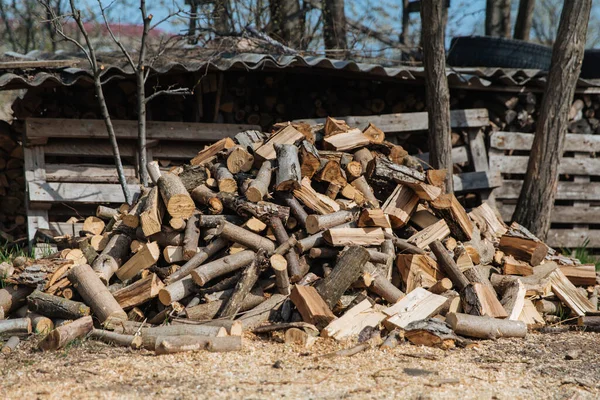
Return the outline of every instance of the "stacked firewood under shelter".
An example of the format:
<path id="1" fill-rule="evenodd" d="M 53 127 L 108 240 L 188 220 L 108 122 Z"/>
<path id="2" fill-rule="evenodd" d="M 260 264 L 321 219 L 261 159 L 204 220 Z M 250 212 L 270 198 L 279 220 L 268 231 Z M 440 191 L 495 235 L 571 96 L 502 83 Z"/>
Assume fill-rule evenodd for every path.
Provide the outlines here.
<path id="1" fill-rule="evenodd" d="M 308 347 L 320 337 L 363 342 L 336 355 L 347 355 L 377 345 L 391 347 L 405 339 L 413 343 L 445 348 L 473 345 L 472 338 L 524 337 L 530 330 L 599 329 L 596 268 L 556 252 L 519 225 L 506 226 L 486 202 L 467 213 L 454 194 L 444 192 L 445 170 L 425 170 L 400 146 L 386 142 L 384 132 L 372 124 L 361 130 L 347 125 L 344 121 L 328 118 L 324 124 L 281 123 L 269 134 L 251 130 L 220 140 L 199 152 L 189 163 L 162 173 L 155 161 L 148 164 L 153 186 L 142 190 L 135 204 L 114 208 L 99 206 L 95 217 L 87 217 L 78 236 L 53 236 L 48 230 L 44 239 L 57 245 L 59 252 L 34 261 L 20 257 L 0 266 L 6 288 L 0 290 L 0 335 L 8 339 L 2 351 L 10 351 L 19 343 L 19 336 L 40 333 L 39 349 L 57 350 L 77 338 L 85 337 L 134 348 L 146 348 L 160 354 L 194 350 L 225 351 L 241 349 L 244 331 L 264 335 L 285 329 L 285 341 Z M 563 317 L 572 324 L 560 324 Z"/>

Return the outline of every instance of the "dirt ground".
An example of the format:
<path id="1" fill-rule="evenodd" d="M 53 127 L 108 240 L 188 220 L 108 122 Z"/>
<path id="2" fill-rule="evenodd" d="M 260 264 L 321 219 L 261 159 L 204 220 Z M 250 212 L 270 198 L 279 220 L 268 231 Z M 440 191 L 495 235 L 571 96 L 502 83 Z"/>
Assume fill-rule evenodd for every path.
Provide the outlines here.
<path id="1" fill-rule="evenodd" d="M 309 350 L 292 347 L 267 336 L 244 338 L 244 351 L 231 353 L 214 353 L 202 352 L 157 356 L 150 352 L 117 348 L 97 342 L 85 341 L 55 353 L 42 353 L 33 349 L 34 343 L 23 343 L 17 351 L 7 355 L 0 355 L 0 397 L 4 399 L 68 399 L 159 398 L 164 399 L 214 398 L 251 399 L 279 398 L 384 399 L 390 398 L 445 399 L 577 399 L 600 398 L 600 334 L 576 332 L 556 334 L 531 334 L 525 339 L 507 339 L 481 342 L 478 347 L 470 349 L 441 350 L 404 344 L 392 350 L 371 349 L 351 357 L 323 358 L 318 356 L 350 345 L 324 340 L 318 342 Z M 574 359 L 566 359 L 568 352 Z"/>

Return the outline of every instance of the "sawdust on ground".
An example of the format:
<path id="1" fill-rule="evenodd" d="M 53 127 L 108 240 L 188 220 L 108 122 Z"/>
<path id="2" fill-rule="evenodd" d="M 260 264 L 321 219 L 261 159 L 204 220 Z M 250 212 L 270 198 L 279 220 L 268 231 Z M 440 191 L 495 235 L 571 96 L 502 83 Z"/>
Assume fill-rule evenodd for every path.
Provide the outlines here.
<path id="1" fill-rule="evenodd" d="M 309 350 L 286 345 L 268 336 L 246 338 L 242 352 L 224 353 L 197 352 L 158 356 L 148 351 L 134 351 L 87 340 L 54 353 L 43 353 L 33 349 L 34 343 L 24 343 L 12 354 L 0 355 L 0 398 L 5 399 L 71 399 L 153 398 L 170 399 L 210 398 L 253 399 L 279 398 L 384 399 L 390 398 L 499 399 L 577 399 L 600 398 L 600 334 L 570 332 L 559 334 L 531 334 L 525 339 L 505 339 L 481 342 L 478 347 L 470 349 L 441 350 L 404 344 L 392 350 L 371 349 L 351 357 L 324 358 L 318 356 L 350 345 L 321 340 Z M 576 359 L 566 360 L 567 353 Z"/>

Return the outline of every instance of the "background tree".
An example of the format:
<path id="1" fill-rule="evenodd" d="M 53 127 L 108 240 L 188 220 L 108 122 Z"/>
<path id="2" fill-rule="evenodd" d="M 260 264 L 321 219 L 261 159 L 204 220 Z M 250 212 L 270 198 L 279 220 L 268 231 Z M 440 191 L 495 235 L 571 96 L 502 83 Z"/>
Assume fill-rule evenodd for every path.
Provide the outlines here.
<path id="1" fill-rule="evenodd" d="M 519 5 L 518 12 L 515 24 L 514 33 L 514 38 L 527 41 L 529 38 L 533 19 L 535 4 L 535 0 L 520 0 Z"/>
<path id="2" fill-rule="evenodd" d="M 299 49 L 303 48 L 303 40 L 305 32 L 305 11 L 301 8 L 299 0 L 270 0 L 269 4 L 271 20 L 270 32 L 271 36 L 281 41 L 292 48 Z"/>
<path id="3" fill-rule="evenodd" d="M 444 0 L 422 0 L 421 7 L 423 60 L 425 70 L 426 92 L 426 98 L 429 128 L 429 149 L 430 153 L 429 162 L 434 169 L 447 169 L 446 180 L 446 191 L 449 193 L 453 192 L 453 171 L 451 134 L 450 127 L 450 98 L 446 73 L 445 60 L 444 31 Z"/>
<path id="4" fill-rule="evenodd" d="M 512 219 L 524 226 L 544 241 L 550 228 L 551 215 L 557 188 L 559 163 L 563 152 L 568 120 L 568 113 L 574 94 L 581 67 L 586 39 L 586 34 L 590 13 L 592 0 L 565 0 L 561 15 L 557 38 L 553 48 L 551 65 L 537 123 L 533 144 L 529 159 L 527 171 L 515 211 Z"/>
<path id="5" fill-rule="evenodd" d="M 510 0 L 487 0 L 486 4 L 485 25 L 485 36 L 506 37 L 510 37 L 510 22 L 511 4 Z"/>
<path id="6" fill-rule="evenodd" d="M 325 48 L 329 50 L 336 49 L 348 49 L 346 34 L 346 19 L 344 7 L 344 0 L 323 0 L 322 6 L 323 18 L 323 32 Z"/>

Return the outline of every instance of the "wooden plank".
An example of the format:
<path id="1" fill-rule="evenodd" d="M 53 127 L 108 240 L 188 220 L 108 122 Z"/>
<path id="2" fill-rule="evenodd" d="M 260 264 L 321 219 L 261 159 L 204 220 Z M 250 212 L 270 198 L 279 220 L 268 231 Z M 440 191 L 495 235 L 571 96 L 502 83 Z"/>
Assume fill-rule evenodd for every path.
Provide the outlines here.
<path id="1" fill-rule="evenodd" d="M 45 157 L 44 148 L 41 146 L 34 146 L 29 148 L 25 147 L 23 148 L 25 177 L 27 181 L 46 181 L 45 170 Z"/>
<path id="2" fill-rule="evenodd" d="M 491 135 L 490 142 L 490 146 L 497 149 L 504 150 L 530 150 L 532 145 L 534 134 L 532 133 L 504 132 L 495 132 Z M 566 134 L 565 147 L 564 151 L 595 152 L 600 152 L 600 135 Z"/>
<path id="3" fill-rule="evenodd" d="M 370 122 L 386 133 L 397 132 L 423 131 L 428 129 L 428 117 L 427 112 L 419 112 L 417 113 L 406 113 L 386 114 L 375 116 L 356 116 L 334 117 L 336 119 L 345 120 L 349 126 L 363 129 L 367 127 Z M 451 128 L 474 128 L 487 126 L 489 123 L 489 118 L 487 109 L 470 109 L 466 110 L 450 110 Z M 312 125 L 321 123 L 325 123 L 326 118 L 319 118 L 315 119 L 299 119 L 292 122 L 304 122 Z"/>
<path id="4" fill-rule="evenodd" d="M 113 153 L 112 148 L 107 141 L 76 139 L 72 140 L 64 139 L 50 139 L 49 143 L 43 146 L 46 156 L 71 156 L 76 153 L 80 157 L 92 157 L 113 158 Z M 161 142 L 157 145 L 150 148 L 154 159 L 166 158 L 167 159 L 188 161 L 197 155 L 198 151 L 202 150 L 203 145 L 197 144 L 198 145 L 168 142 Z M 136 153 L 136 144 L 131 140 L 126 142 L 119 142 L 119 149 L 122 157 L 135 157 Z"/>
<path id="5" fill-rule="evenodd" d="M 22 69 L 45 68 L 47 69 L 52 68 L 61 68 L 72 67 L 77 65 L 83 60 L 77 59 L 68 59 L 66 60 L 38 60 L 16 61 L 0 62 L 0 70 L 9 69 Z"/>
<path id="6" fill-rule="evenodd" d="M 117 172 L 114 165 L 88 164 L 46 164 L 46 181 L 51 182 L 82 182 L 105 183 L 119 183 Z M 125 177 L 128 183 L 136 183 L 136 171 L 134 166 L 123 165 Z"/>
<path id="7" fill-rule="evenodd" d="M 463 192 L 483 190 L 501 187 L 503 184 L 502 176 L 496 172 L 478 171 L 480 172 L 468 172 L 460 174 L 456 174 L 453 176 L 454 190 L 456 192 Z"/>
<path id="8" fill-rule="evenodd" d="M 489 169 L 487 154 L 486 148 L 484 140 L 484 132 L 480 129 L 470 129 L 468 133 L 470 150 L 472 162 L 473 167 L 475 171 L 488 171 Z"/>
<path id="9" fill-rule="evenodd" d="M 468 151 L 466 146 L 460 146 L 452 148 L 452 157 L 453 163 L 465 163 L 469 162 L 469 158 Z M 425 153 L 412 155 L 423 162 L 423 169 L 430 169 L 429 162 L 429 152 Z"/>
<path id="10" fill-rule="evenodd" d="M 577 182 L 569 182 L 559 181 L 557 187 L 556 200 L 600 201 L 600 182 L 581 183 Z M 518 199 L 522 185 L 522 181 L 518 180 L 504 180 L 503 185 L 494 191 L 497 199 Z"/>
<path id="11" fill-rule="evenodd" d="M 567 157 L 563 157 L 560 162 L 559 169 L 559 174 L 580 175 L 600 175 L 600 159 L 596 158 L 591 158 L 579 159 Z M 490 163 L 490 170 L 502 173 L 521 174 L 526 174 L 529 156 L 512 156 L 496 155 L 490 154 L 489 165 Z"/>
<path id="12" fill-rule="evenodd" d="M 48 218 L 48 210 L 40 209 L 31 209 L 27 208 L 27 223 L 28 241 L 30 249 L 32 249 L 34 244 L 34 239 L 37 229 L 49 229 Z"/>
<path id="13" fill-rule="evenodd" d="M 556 248 L 576 248 L 584 245 L 585 241 L 589 239 L 588 248 L 600 248 L 600 230 L 584 229 L 586 230 L 570 229 L 550 229 L 547 238 L 545 242 L 548 246 Z"/>
<path id="14" fill-rule="evenodd" d="M 577 209 L 570 206 L 554 206 L 551 216 L 551 222 L 556 223 L 571 223 L 575 224 L 577 223 L 600 224 L 600 207 L 593 207 Z M 499 206 L 499 210 L 504 221 L 509 221 L 515 209 L 515 204 L 503 204 Z"/>
<path id="15" fill-rule="evenodd" d="M 203 141 L 208 141 L 212 142 L 226 137 L 233 136 L 241 131 L 248 130 L 260 130 L 260 126 L 239 124 L 224 124 L 177 122 L 147 121 L 147 139 L 165 139 L 177 141 L 190 141 L 194 142 Z M 109 138 L 103 120 L 65 119 L 28 118 L 24 123 L 27 141 L 52 138 L 84 138 L 88 139 L 97 138 Z M 118 139 L 137 139 L 137 121 L 131 120 L 113 120 L 113 125 Z"/>
<path id="16" fill-rule="evenodd" d="M 57 202 L 80 203 L 124 203 L 125 199 L 120 185 L 116 184 L 99 184 L 91 185 L 83 183 L 64 183 L 54 182 L 48 183 L 32 182 L 28 182 L 29 196 L 29 201 L 34 202 Z M 138 195 L 140 191 L 139 185 L 129 185 L 129 189 L 134 196 Z"/>

